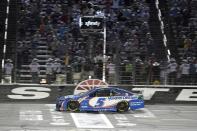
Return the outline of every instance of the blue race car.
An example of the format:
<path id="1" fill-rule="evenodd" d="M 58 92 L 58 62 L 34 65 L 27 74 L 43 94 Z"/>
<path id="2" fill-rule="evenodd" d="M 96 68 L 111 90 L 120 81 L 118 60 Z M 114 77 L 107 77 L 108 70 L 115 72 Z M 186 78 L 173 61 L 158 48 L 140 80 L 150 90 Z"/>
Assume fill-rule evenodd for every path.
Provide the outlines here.
<path id="1" fill-rule="evenodd" d="M 57 98 L 56 106 L 56 110 L 59 111 L 106 111 L 113 111 L 124 112 L 130 110 L 134 110 L 142 108 L 144 108 L 144 104 L 143 95 L 139 93 L 135 93 L 122 89 L 113 87 L 110 87 L 106 88 L 94 88 L 84 93 L 80 93 L 76 95 L 72 95 L 64 96 Z"/>

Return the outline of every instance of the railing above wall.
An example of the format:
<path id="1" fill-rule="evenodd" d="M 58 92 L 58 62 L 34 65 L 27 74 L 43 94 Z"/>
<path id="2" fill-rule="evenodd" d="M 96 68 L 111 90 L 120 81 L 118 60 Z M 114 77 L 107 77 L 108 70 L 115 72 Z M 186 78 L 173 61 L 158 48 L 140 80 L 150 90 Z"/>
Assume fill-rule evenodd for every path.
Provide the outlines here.
<path id="1" fill-rule="evenodd" d="M 167 68 L 163 69 L 160 69 L 160 67 L 148 66 L 144 64 L 144 65 L 140 66 L 142 67 L 133 65 L 132 68 L 126 69 L 126 67 L 124 66 L 120 66 L 116 67 L 117 71 L 116 70 L 113 74 L 109 72 L 109 69 L 106 69 L 106 82 L 113 85 L 197 85 L 197 78 L 195 77 L 191 77 L 190 75 L 184 76 L 186 75 L 181 75 L 181 71 L 179 71 L 173 76 L 170 75 Z M 75 84 L 87 79 L 91 78 L 94 79 L 102 79 L 102 72 L 99 74 L 93 70 L 88 71 L 84 71 L 83 69 L 79 72 L 77 72 L 73 71 L 72 67 L 63 72 L 62 74 L 56 75 L 57 77 L 53 80 L 54 81 L 49 83 L 54 84 L 59 84 L 57 83 L 64 84 Z M 39 75 L 38 76 L 39 82 L 37 83 L 32 83 L 31 79 L 33 79 L 29 70 L 29 68 L 28 64 L 26 69 L 27 70 L 23 70 L 24 73 L 26 71 L 26 75 L 20 75 L 19 73 L 17 78 L 19 81 L 22 77 L 29 81 L 25 82 L 26 83 L 33 84 L 38 84 L 40 83 L 42 79 L 47 79 L 47 75 L 45 74 L 44 70 L 41 70 L 41 74 Z M 16 83 L 24 83 L 24 82 L 17 81 Z M 41 68 L 45 68 L 47 67 L 43 67 Z M 66 68 L 61 68 L 64 69 Z"/>

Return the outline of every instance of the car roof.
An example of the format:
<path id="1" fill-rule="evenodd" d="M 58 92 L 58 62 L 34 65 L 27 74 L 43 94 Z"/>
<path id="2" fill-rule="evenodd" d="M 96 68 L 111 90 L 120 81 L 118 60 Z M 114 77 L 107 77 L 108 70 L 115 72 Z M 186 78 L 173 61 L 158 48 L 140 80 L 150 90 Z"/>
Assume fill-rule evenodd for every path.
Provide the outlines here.
<path id="1" fill-rule="evenodd" d="M 106 89 L 113 90 L 113 89 L 121 91 L 133 93 L 129 91 L 121 88 L 119 87 L 118 87 L 109 86 L 104 88 L 96 87 L 92 90 Z"/>

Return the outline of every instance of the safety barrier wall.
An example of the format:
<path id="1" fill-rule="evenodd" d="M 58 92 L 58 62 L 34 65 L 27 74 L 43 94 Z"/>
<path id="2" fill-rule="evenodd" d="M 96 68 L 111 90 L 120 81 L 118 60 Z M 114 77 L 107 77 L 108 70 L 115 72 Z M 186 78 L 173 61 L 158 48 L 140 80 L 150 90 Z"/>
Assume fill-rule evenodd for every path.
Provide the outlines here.
<path id="1" fill-rule="evenodd" d="M 0 103 L 55 103 L 57 97 L 60 96 L 69 95 L 73 94 L 75 87 L 75 85 L 28 85 L 22 84 L 24 85 L 1 85 L 0 88 Z M 197 104 L 197 87 L 195 86 L 169 86 L 171 85 L 165 86 L 140 86 L 134 85 L 136 86 L 119 86 L 122 88 L 131 91 L 142 91 L 143 93 L 146 104 Z"/>

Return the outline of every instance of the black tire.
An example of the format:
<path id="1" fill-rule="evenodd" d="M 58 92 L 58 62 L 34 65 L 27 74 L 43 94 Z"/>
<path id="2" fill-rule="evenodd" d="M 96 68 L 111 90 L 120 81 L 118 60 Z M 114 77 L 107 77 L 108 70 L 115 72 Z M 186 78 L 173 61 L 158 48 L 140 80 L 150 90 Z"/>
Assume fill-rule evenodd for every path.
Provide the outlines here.
<path id="1" fill-rule="evenodd" d="M 61 105 L 57 104 L 56 105 L 56 111 L 60 111 L 60 109 Z"/>
<path id="2" fill-rule="evenodd" d="M 128 111 L 129 107 L 129 103 L 126 101 L 122 101 L 118 103 L 117 106 L 117 111 L 120 112 L 124 112 Z"/>
<path id="3" fill-rule="evenodd" d="M 79 110 L 80 105 L 78 101 L 70 100 L 67 105 L 67 109 L 70 111 L 74 112 Z"/>

